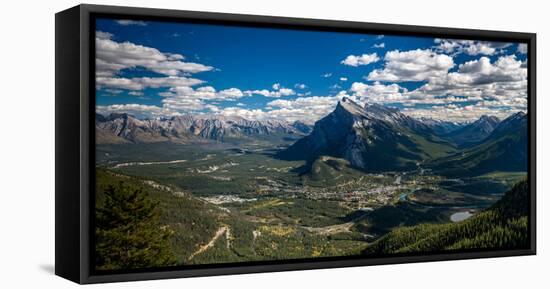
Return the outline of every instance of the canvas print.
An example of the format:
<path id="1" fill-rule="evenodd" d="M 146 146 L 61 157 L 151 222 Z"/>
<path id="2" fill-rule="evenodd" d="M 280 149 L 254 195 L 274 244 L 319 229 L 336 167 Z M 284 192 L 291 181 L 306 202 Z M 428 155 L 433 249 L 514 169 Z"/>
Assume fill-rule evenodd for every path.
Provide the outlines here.
<path id="1" fill-rule="evenodd" d="M 529 248 L 528 133 L 527 44 L 519 43 L 273 28 L 99 18 L 95 24 L 95 186 L 93 223 L 93 267 L 98 271 L 149 269 L 183 266 L 337 258 L 364 258 Z"/>

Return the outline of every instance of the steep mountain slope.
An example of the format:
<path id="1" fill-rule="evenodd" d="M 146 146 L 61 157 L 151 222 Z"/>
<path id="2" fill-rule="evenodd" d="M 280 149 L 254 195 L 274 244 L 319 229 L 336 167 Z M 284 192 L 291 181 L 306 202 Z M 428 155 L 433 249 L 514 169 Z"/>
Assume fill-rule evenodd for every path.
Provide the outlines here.
<path id="1" fill-rule="evenodd" d="M 348 98 L 343 98 L 338 104 L 333 112 L 316 122 L 312 132 L 278 155 L 284 159 L 305 159 L 311 164 L 321 156 L 329 156 L 346 159 L 354 167 L 366 171 L 385 171 L 414 169 L 420 162 L 454 152 L 454 148 L 447 142 L 437 137 L 430 128 L 423 123 L 401 113 L 395 109 L 376 104 L 372 104 L 362 107 Z"/>
<path id="2" fill-rule="evenodd" d="M 491 134 L 480 143 L 463 151 L 448 157 L 439 159 L 427 166 L 441 174 L 457 176 L 472 176 L 494 171 L 527 171 L 527 161 L 528 157 L 527 150 L 528 142 L 527 115 L 521 111 L 505 119 L 495 128 Z"/>
<path id="3" fill-rule="evenodd" d="M 239 117 L 209 116 L 195 116 L 187 115 L 168 118 L 147 119 L 141 120 L 127 114 L 112 114 L 108 116 L 96 115 L 96 133 L 97 143 L 145 143 L 169 141 L 184 142 L 195 139 L 206 139 L 222 141 L 234 138 L 239 138 L 263 136 L 294 136 L 299 137 L 307 134 L 308 126 L 302 123 L 291 124 L 283 121 L 269 120 L 262 121 L 254 120 L 249 120 Z"/>
<path id="4" fill-rule="evenodd" d="M 461 147 L 467 147 L 477 143 L 489 136 L 492 131 L 496 128 L 500 121 L 497 117 L 493 116 L 489 116 L 483 115 L 478 120 L 463 127 L 450 132 L 444 136 L 448 138 Z"/>
<path id="5" fill-rule="evenodd" d="M 521 249 L 528 248 L 528 224 L 529 202 L 529 189 L 527 181 L 521 181 L 505 194 L 503 198 L 486 210 L 460 223 L 442 224 L 423 224 L 410 227 L 405 227 L 394 230 L 372 244 L 364 252 L 365 254 L 376 255 L 417 252 L 435 252 L 447 250 L 481 249 L 485 248 L 498 249 Z"/>

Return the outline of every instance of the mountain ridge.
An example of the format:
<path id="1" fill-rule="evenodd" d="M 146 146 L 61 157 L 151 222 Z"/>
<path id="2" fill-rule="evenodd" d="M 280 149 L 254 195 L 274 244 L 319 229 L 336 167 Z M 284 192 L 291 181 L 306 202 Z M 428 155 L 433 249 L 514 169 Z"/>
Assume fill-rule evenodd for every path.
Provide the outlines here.
<path id="1" fill-rule="evenodd" d="M 236 116 L 205 116 L 185 115 L 166 118 L 144 119 L 139 119 L 127 113 L 113 113 L 106 116 L 97 113 L 95 122 L 96 130 L 96 142 L 102 144 L 135 143 L 145 143 L 171 141 L 176 142 L 185 142 L 195 139 L 204 139 L 222 141 L 232 138 L 242 138 L 254 136 L 302 136 L 308 132 L 308 125 L 302 122 L 291 123 L 274 120 L 250 120 Z"/>
<path id="2" fill-rule="evenodd" d="M 500 121 L 498 117 L 494 116 L 482 115 L 480 118 L 473 122 L 455 130 L 451 131 L 443 136 L 451 140 L 455 143 L 460 147 L 467 147 L 472 146 L 478 143 L 490 135 L 493 130 L 497 127 Z"/>
<path id="3" fill-rule="evenodd" d="M 482 174 L 497 170 L 504 171 L 527 171 L 528 147 L 527 149 L 528 140 L 527 119 L 528 115 L 522 112 L 518 112 L 506 118 L 497 125 L 490 135 L 477 144 L 466 149 L 456 154 L 435 161 L 428 166 L 444 174 L 458 176 L 465 175 L 469 176 Z"/>

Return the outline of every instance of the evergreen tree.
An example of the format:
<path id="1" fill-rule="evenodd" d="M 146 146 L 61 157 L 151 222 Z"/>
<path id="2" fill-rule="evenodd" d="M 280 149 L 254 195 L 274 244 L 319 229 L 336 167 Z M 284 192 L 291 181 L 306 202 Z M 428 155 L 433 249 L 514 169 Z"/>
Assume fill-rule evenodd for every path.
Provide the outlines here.
<path id="1" fill-rule="evenodd" d="M 116 186 L 109 185 L 104 192 L 103 204 L 96 209 L 96 268 L 105 270 L 145 268 L 175 265 L 175 259 L 170 246 L 170 237 L 173 233 L 167 226 L 162 227 L 159 221 L 160 213 L 157 202 L 152 201 L 142 189 L 128 186 L 121 182 Z"/>

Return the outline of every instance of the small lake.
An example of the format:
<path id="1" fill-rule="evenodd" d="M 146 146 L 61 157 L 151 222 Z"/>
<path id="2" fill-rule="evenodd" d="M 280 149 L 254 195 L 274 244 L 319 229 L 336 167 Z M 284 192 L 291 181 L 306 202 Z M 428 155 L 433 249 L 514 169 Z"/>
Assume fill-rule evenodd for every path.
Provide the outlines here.
<path id="1" fill-rule="evenodd" d="M 455 222 L 459 222 L 465 220 L 469 218 L 474 215 L 469 211 L 465 211 L 461 212 L 458 212 L 451 215 L 450 218 L 451 221 L 457 223 Z"/>

